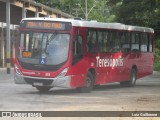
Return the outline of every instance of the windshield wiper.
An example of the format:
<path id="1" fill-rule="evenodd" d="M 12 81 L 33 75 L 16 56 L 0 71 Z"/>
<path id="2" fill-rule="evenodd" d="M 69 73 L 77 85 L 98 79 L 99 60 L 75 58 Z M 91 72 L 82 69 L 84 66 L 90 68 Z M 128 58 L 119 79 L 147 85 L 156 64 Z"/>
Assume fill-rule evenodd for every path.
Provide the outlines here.
<path id="1" fill-rule="evenodd" d="M 54 31 L 54 34 L 53 32 L 49 39 L 48 38 L 47 36 L 46 46 L 44 50 L 46 54 L 47 53 L 48 55 L 47 48 L 48 46 L 51 41 L 56 37 L 57 33 L 57 31 Z M 43 41 L 43 40 L 42 39 L 42 41 Z"/>
<path id="2" fill-rule="evenodd" d="M 47 38 L 47 41 L 48 43 L 52 41 L 55 37 L 57 35 L 57 31 L 54 31 L 54 32 L 48 40 Z"/>

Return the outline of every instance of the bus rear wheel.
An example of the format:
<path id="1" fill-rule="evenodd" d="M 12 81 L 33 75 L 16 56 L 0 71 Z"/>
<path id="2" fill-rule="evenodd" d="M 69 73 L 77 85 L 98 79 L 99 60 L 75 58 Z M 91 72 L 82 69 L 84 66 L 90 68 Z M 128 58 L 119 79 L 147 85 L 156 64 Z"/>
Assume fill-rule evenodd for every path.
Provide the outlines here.
<path id="1" fill-rule="evenodd" d="M 137 72 L 135 68 L 134 67 L 131 71 L 131 76 L 129 81 L 121 82 L 120 81 L 120 86 L 125 87 L 131 87 L 135 86 L 137 77 Z"/>
<path id="2" fill-rule="evenodd" d="M 40 92 L 48 92 L 51 88 L 52 87 L 40 86 L 36 86 L 36 89 Z"/>
<path id="3" fill-rule="evenodd" d="M 84 87 L 82 87 L 78 88 L 79 91 L 83 93 L 88 93 L 92 90 L 94 83 L 94 81 L 93 76 L 91 72 L 88 72 L 87 76 L 86 77 L 86 81 L 84 82 L 86 82 Z"/>

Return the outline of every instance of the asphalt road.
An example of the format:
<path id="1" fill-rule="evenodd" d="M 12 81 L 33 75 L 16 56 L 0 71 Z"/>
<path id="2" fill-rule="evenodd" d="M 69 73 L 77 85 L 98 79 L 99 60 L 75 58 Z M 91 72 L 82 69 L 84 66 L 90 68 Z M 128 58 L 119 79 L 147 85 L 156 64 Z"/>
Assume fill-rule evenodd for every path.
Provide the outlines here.
<path id="1" fill-rule="evenodd" d="M 160 111 L 160 72 L 154 72 L 154 74 L 150 76 L 142 78 L 138 80 L 135 87 L 127 88 L 129 87 L 119 87 L 119 83 L 115 83 L 104 85 L 94 89 L 91 93 L 81 93 L 77 92 L 78 91 L 74 89 L 70 89 L 52 88 L 49 92 L 45 93 L 39 93 L 36 89 L 29 85 L 18 85 L 14 83 L 13 78 L 13 73 L 10 75 L 1 74 L 0 81 L 0 111 Z"/>

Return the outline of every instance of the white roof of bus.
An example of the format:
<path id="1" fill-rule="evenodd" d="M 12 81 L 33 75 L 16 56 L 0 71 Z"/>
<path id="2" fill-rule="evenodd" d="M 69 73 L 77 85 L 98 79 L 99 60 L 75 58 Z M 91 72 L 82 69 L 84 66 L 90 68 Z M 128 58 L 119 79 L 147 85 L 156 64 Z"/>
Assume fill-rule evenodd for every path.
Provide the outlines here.
<path id="1" fill-rule="evenodd" d="M 21 20 L 39 20 L 52 21 L 56 21 L 67 22 L 71 22 L 72 26 L 86 27 L 95 28 L 101 28 L 114 29 L 123 30 L 136 31 L 147 32 L 154 33 L 154 30 L 151 28 L 143 27 L 135 26 L 127 25 L 119 23 L 104 23 L 95 21 L 91 21 L 77 20 L 72 19 L 56 18 L 52 18 L 41 17 L 37 18 L 25 18 Z"/>

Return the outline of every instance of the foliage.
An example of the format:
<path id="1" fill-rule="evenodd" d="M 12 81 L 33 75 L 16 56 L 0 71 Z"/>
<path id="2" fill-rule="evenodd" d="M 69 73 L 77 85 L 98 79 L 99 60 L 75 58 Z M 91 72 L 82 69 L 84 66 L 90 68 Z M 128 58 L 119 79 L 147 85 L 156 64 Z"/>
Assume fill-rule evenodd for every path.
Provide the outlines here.
<path id="1" fill-rule="evenodd" d="M 157 32 L 158 36 L 157 34 L 156 37 L 155 47 L 160 49 L 160 36 Z"/>
<path id="2" fill-rule="evenodd" d="M 47 0 L 49 1 L 43 0 L 36 0 L 34 1 L 39 2 L 56 9 L 60 9 L 62 11 L 72 15 L 76 17 L 79 17 L 84 19 L 86 18 L 85 14 L 88 13 L 88 19 L 92 20 L 96 20 L 102 22 L 107 21 L 108 16 L 106 15 L 108 11 L 108 9 L 106 9 L 106 0 L 100 0 L 102 1 L 94 0 L 87 0 L 87 13 L 86 11 L 86 7 L 85 0 Z M 111 19 L 114 17 L 112 16 L 110 19 Z"/>
<path id="3" fill-rule="evenodd" d="M 151 27 L 155 28 L 160 30 L 160 20 L 159 22 L 160 16 L 160 1 L 158 0 L 112 0 L 87 0 L 87 13 L 90 11 L 88 18 L 94 20 L 106 22 L 111 22 L 113 21 L 127 24 L 134 25 L 144 26 Z M 86 18 L 85 17 L 85 9 L 86 5 L 85 2 L 86 0 L 40 0 L 35 0 L 36 2 L 40 2 L 49 6 L 53 8 L 62 10 L 62 11 L 75 16 L 76 17 Z"/>
<path id="4" fill-rule="evenodd" d="M 155 48 L 156 48 L 155 51 L 155 62 L 154 67 L 155 65 L 154 69 L 158 71 L 160 71 L 160 36 L 157 31 L 156 35 Z"/>
<path id="5" fill-rule="evenodd" d="M 159 9 L 160 1 L 158 0 L 126 0 L 119 0 L 117 7 L 114 11 L 114 12 L 116 15 L 116 21 L 121 22 L 127 24 L 134 25 L 145 26 L 149 27 L 148 26 L 152 27 L 158 24 L 159 24 L 160 12 L 160 7 Z"/>
<path id="6" fill-rule="evenodd" d="M 155 58 L 157 61 L 158 59 L 160 63 L 160 49 L 156 48 L 155 53 L 156 51 Z"/>
<path id="7" fill-rule="evenodd" d="M 154 67 L 155 65 L 154 69 L 158 71 L 160 71 L 160 49 L 156 48 L 155 61 Z"/>

